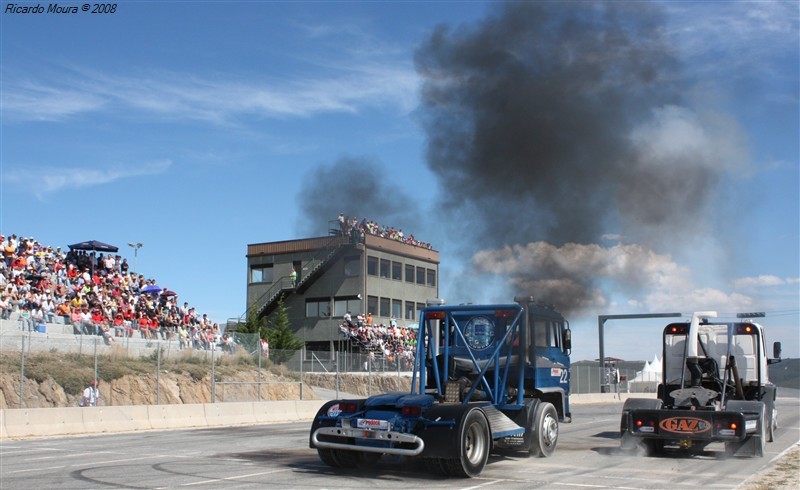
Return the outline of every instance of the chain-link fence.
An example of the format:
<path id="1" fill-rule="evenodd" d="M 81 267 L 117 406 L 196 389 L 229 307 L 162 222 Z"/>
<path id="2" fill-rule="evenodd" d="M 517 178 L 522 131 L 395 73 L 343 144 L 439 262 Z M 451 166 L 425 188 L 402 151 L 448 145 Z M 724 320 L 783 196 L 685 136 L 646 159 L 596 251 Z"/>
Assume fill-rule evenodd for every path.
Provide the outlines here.
<path id="1" fill-rule="evenodd" d="M 660 373 L 633 369 L 619 369 L 619 382 L 615 382 L 617 377 L 608 369 L 604 369 L 599 366 L 578 365 L 572 367 L 570 371 L 571 389 L 572 394 L 581 394 L 606 392 L 615 393 L 655 393 L 660 379 Z"/>
<path id="2" fill-rule="evenodd" d="M 269 350 L 257 335 L 233 334 L 212 342 L 190 338 L 172 338 L 144 339 L 132 337 L 105 337 L 92 335 L 50 334 L 9 328 L 6 324 L 0 331 L 0 385 L 8 408 L 78 405 L 82 393 L 92 378 L 100 381 L 101 405 L 120 405 L 259 401 L 281 399 L 303 399 L 303 376 L 310 373 L 336 375 L 337 394 L 339 374 L 364 375 L 371 394 L 378 393 L 381 386 L 374 382 L 373 375 L 409 376 L 413 369 L 413 351 L 383 356 L 351 347 L 339 351 L 293 351 Z M 659 374 L 620 368 L 618 383 L 598 366 L 577 365 L 570 368 L 571 394 L 609 392 L 632 393 L 653 393 L 657 388 Z M 54 384 L 64 389 L 62 395 Z"/>
<path id="3" fill-rule="evenodd" d="M 265 351 L 258 336 L 239 334 L 222 338 L 218 342 L 197 337 L 144 339 L 133 337 L 107 337 L 92 335 L 53 334 L 9 328 L 9 322 L 4 321 L 0 333 L 0 384 L 6 408 L 27 408 L 49 406 L 79 406 L 84 389 L 94 380 L 99 381 L 100 397 L 98 405 L 124 405 L 252 401 L 276 399 L 303 399 L 301 378 L 290 365 L 296 359 L 295 365 L 302 369 L 301 352 Z"/>

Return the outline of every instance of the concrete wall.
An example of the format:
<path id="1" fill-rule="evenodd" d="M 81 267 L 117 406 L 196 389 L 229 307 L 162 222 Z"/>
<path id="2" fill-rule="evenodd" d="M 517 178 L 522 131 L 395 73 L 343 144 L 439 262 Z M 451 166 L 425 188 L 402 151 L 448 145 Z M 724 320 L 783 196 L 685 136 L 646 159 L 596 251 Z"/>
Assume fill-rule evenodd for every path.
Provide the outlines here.
<path id="1" fill-rule="evenodd" d="M 178 429 L 289 422 L 311 421 L 326 400 L 299 401 L 246 402 L 203 404 L 120 406 L 81 408 L 77 407 L 0 410 L 0 439 L 90 434 L 152 430 Z M 570 400 L 571 405 L 603 403 L 622 403 L 630 395 L 624 394 L 619 398 L 613 394 L 571 395 Z"/>
<path id="2" fill-rule="evenodd" d="M 177 429 L 305 421 L 311 421 L 325 400 L 305 401 L 239 402 L 233 403 L 95 407 L 83 408 L 79 407 L 0 410 L 0 439 L 90 434 L 150 430 Z"/>

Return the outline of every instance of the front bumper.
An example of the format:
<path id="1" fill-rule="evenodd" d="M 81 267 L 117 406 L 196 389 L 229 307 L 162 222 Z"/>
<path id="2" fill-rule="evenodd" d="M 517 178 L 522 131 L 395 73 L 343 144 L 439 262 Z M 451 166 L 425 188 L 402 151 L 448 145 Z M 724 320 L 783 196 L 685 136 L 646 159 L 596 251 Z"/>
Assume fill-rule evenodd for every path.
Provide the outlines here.
<path id="1" fill-rule="evenodd" d="M 416 435 L 390 431 L 385 431 L 355 428 L 331 427 L 321 427 L 312 433 L 311 439 L 313 446 L 320 448 L 346 450 L 406 456 L 416 456 L 422 453 L 425 447 L 424 441 Z M 396 447 L 395 444 L 410 444 L 414 446 L 410 448 Z M 337 439 L 343 442 L 335 442 L 327 439 Z M 349 443 L 352 438 L 356 445 Z M 361 445 L 359 441 L 369 443 Z M 375 445 L 376 442 L 384 444 Z M 320 440 L 321 436 L 326 440 Z"/>

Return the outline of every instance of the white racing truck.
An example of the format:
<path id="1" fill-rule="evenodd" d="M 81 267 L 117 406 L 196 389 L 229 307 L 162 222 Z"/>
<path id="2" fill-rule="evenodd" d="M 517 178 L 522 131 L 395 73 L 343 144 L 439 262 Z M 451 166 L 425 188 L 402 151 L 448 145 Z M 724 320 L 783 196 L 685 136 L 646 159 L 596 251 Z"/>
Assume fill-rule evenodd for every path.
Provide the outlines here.
<path id="1" fill-rule="evenodd" d="M 621 448 L 627 451 L 644 445 L 649 454 L 659 454 L 669 445 L 688 452 L 699 452 L 712 442 L 723 442 L 729 455 L 763 457 L 765 443 L 773 441 L 778 419 L 775 406 L 776 386 L 769 382 L 768 365 L 780 360 L 780 342 L 773 345 L 773 359 L 767 359 L 763 327 L 747 318 L 765 316 L 761 313 L 737 315 L 741 322 L 710 322 L 718 316 L 714 310 L 693 313 L 690 323 L 671 323 L 664 329 L 662 381 L 659 385 L 657 399 L 631 398 L 625 402 L 621 419 Z"/>

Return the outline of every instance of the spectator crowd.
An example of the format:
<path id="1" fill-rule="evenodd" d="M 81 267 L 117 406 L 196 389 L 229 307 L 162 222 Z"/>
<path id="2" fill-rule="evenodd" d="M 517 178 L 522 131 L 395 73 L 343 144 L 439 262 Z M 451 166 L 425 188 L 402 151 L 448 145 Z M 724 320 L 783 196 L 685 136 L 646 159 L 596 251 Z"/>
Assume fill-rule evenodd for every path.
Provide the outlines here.
<path id="1" fill-rule="evenodd" d="M 357 217 L 347 217 L 341 212 L 338 217 L 338 221 L 341 233 L 346 236 L 350 236 L 353 241 L 359 241 L 363 242 L 366 234 L 368 234 L 401 242 L 407 244 L 428 249 L 432 249 L 431 244 L 417 240 L 413 234 L 405 235 L 402 229 L 397 229 L 393 227 L 383 226 L 373 221 L 368 220 L 364 217 L 360 222 Z"/>
<path id="2" fill-rule="evenodd" d="M 403 369 L 412 369 L 417 342 L 415 329 L 401 326 L 397 326 L 395 318 L 391 320 L 389 326 L 382 324 L 374 324 L 371 312 L 364 316 L 359 313 L 353 321 L 351 313 L 347 311 L 339 328 L 341 334 L 362 347 L 369 353 L 371 360 L 375 360 L 375 353 L 382 356 L 391 364 L 396 364 Z"/>
<path id="3" fill-rule="evenodd" d="M 0 235 L 0 249 L 4 257 L 0 264 L 0 313 L 3 319 L 9 319 L 17 310 L 23 330 L 32 330 L 38 325 L 63 319 L 63 323 L 72 325 L 74 334 L 102 336 L 107 345 L 114 343 L 115 339 L 138 336 L 144 339 L 179 340 L 181 348 L 233 350 L 233 341 L 226 335 L 221 335 L 218 324 L 212 322 L 207 314 L 200 314 L 186 301 L 180 306 L 176 292 L 156 287 L 156 281 L 130 271 L 127 260 L 117 255 L 71 250 L 66 252 L 59 247 L 45 246 L 33 238 Z"/>

